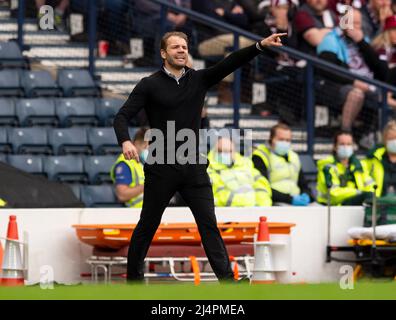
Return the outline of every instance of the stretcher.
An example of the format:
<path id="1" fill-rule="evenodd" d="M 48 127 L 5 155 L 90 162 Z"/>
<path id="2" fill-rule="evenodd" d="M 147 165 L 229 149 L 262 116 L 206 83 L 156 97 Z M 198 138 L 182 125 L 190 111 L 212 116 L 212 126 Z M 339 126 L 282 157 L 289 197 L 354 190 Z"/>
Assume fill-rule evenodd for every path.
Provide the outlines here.
<path id="1" fill-rule="evenodd" d="M 328 243 L 326 253 L 326 263 L 331 261 L 355 264 L 354 275 L 354 279 L 356 280 L 363 275 L 369 275 L 375 278 L 386 277 L 391 277 L 396 281 L 396 242 L 392 232 L 383 232 L 390 226 L 377 226 L 377 202 L 375 190 L 373 193 L 371 222 L 372 220 L 371 232 L 368 232 L 367 228 L 351 228 L 349 234 L 352 238 L 348 240 L 348 246 L 334 246 L 330 245 L 330 224 L 331 218 L 330 205 L 328 205 Z M 333 254 L 338 252 L 347 253 L 352 253 L 354 258 L 337 257 Z M 384 234 L 383 239 L 378 239 L 378 234 Z M 359 235 L 356 233 L 356 229 L 362 229 Z"/>
<path id="2" fill-rule="evenodd" d="M 208 261 L 201 245 L 201 240 L 196 223 L 165 223 L 160 225 L 154 237 L 145 261 L 145 278 L 171 278 L 181 281 L 193 281 L 197 284 L 201 281 L 212 281 L 217 279 L 208 266 Z M 127 263 L 127 252 L 130 240 L 136 225 L 132 224 L 105 224 L 101 225 L 73 225 L 80 241 L 93 247 L 93 255 L 86 261 L 91 267 L 91 280 L 97 282 L 99 278 L 99 273 L 103 274 L 105 283 L 111 281 L 113 276 L 113 270 L 117 267 L 125 267 Z M 254 238 L 258 231 L 258 223 L 248 223 L 230 222 L 228 223 L 219 223 L 218 227 L 227 248 L 235 275 L 238 279 L 251 276 L 251 267 L 254 261 Z M 270 234 L 290 234 L 290 229 L 295 225 L 288 223 L 268 223 Z M 153 265 L 167 265 L 169 272 L 153 272 Z"/>

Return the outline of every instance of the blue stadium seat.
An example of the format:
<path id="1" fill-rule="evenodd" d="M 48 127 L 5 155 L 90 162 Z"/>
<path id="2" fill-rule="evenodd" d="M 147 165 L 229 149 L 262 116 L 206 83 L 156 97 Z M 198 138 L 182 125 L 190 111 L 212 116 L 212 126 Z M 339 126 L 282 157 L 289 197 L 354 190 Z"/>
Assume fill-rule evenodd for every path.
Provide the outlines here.
<path id="1" fill-rule="evenodd" d="M 3 68 L 26 68 L 27 66 L 27 62 L 23 56 L 21 51 L 17 43 L 12 41 L 8 42 L 0 42 L 0 67 Z"/>
<path id="2" fill-rule="evenodd" d="M 32 98 L 30 97 L 49 96 L 61 96 L 61 91 L 49 72 L 44 70 L 40 71 L 23 71 L 21 78 L 21 84 L 24 89 L 26 97 Z"/>
<path id="3" fill-rule="evenodd" d="M 0 70 L 0 96 L 13 96 L 22 97 L 24 94 L 23 88 L 21 87 L 20 78 L 20 71 L 18 70 L 6 69 L 4 70 Z"/>
<path id="4" fill-rule="evenodd" d="M 58 122 L 55 112 L 55 104 L 53 100 L 44 98 L 38 98 L 34 99 L 23 99 L 17 100 L 16 107 L 16 113 L 18 117 L 20 125 L 25 126 L 47 125 L 52 126 L 57 126 Z"/>
<path id="5" fill-rule="evenodd" d="M 52 150 L 48 143 L 46 128 L 35 127 L 33 128 L 8 128 L 8 141 L 12 144 L 14 153 L 23 154 L 51 154 Z"/>
<path id="6" fill-rule="evenodd" d="M 74 154 L 84 154 L 88 155 L 92 153 L 88 141 L 86 129 L 77 127 L 76 128 L 56 129 L 48 129 L 48 139 L 49 143 L 53 148 L 55 155 Z"/>
<path id="7" fill-rule="evenodd" d="M 84 169 L 88 176 L 91 184 L 111 183 L 112 181 L 110 175 L 110 169 L 114 164 L 117 156 L 89 156 L 84 159 Z"/>
<path id="8" fill-rule="evenodd" d="M 91 76 L 87 70 L 72 69 L 68 70 L 67 69 L 63 70 L 59 70 L 58 75 L 58 84 L 62 89 L 65 97 L 80 96 L 90 96 L 95 97 L 100 96 L 100 89 L 95 83 Z"/>
<path id="9" fill-rule="evenodd" d="M 0 125 L 5 126 L 3 125 L 10 126 L 15 126 L 19 123 L 18 122 L 16 115 L 15 107 L 15 103 L 13 99 L 5 98 L 0 98 Z"/>
<path id="10" fill-rule="evenodd" d="M 93 99 L 85 98 L 65 98 L 56 100 L 56 113 L 60 121 L 61 126 L 66 127 L 81 125 L 93 126 L 97 126 L 98 122 L 95 113 L 95 104 Z"/>
<path id="11" fill-rule="evenodd" d="M 11 146 L 8 142 L 8 136 L 7 129 L 5 128 L 0 127 L 0 153 L 6 154 L 11 152 L 12 150 Z"/>
<path id="12" fill-rule="evenodd" d="M 7 161 L 6 162 L 7 159 L 6 154 L 0 153 L 0 162 L 6 163 Z"/>
<path id="13" fill-rule="evenodd" d="M 95 154 L 99 155 L 110 154 L 119 154 L 121 151 L 121 149 L 118 145 L 115 133 L 113 128 L 88 128 L 88 140 Z"/>
<path id="14" fill-rule="evenodd" d="M 125 101 L 121 99 L 111 98 L 104 98 L 102 99 L 97 99 L 96 102 L 96 114 L 100 122 L 101 127 L 102 126 L 112 126 L 114 118 L 117 113 Z"/>
<path id="15" fill-rule="evenodd" d="M 53 181 L 70 182 L 86 183 L 88 180 L 87 176 L 84 171 L 82 158 L 78 156 L 66 155 L 68 156 L 51 156 L 44 159 L 44 172 L 46 172 L 49 179 Z"/>
<path id="16" fill-rule="evenodd" d="M 117 202 L 113 185 L 101 185 L 97 186 L 87 185 L 86 186 L 82 186 L 81 191 L 81 199 L 87 207 L 122 207 L 122 205 Z"/>
<path id="17" fill-rule="evenodd" d="M 8 155 L 7 160 L 8 164 L 14 167 L 29 173 L 36 174 L 43 174 L 43 165 L 41 156 L 25 155 Z"/>

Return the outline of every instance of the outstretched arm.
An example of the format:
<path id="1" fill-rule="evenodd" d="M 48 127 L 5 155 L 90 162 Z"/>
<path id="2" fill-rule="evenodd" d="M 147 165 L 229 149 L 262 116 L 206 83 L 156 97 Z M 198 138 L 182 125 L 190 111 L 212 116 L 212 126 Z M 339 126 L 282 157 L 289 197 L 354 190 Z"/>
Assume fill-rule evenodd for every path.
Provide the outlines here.
<path id="1" fill-rule="evenodd" d="M 282 43 L 280 37 L 288 34 L 285 33 L 275 33 L 268 37 L 253 45 L 239 50 L 234 52 L 227 57 L 223 60 L 212 67 L 202 70 L 202 74 L 204 82 L 208 88 L 217 83 L 243 65 L 251 60 L 255 57 L 262 51 L 269 47 L 277 47 L 282 46 Z"/>

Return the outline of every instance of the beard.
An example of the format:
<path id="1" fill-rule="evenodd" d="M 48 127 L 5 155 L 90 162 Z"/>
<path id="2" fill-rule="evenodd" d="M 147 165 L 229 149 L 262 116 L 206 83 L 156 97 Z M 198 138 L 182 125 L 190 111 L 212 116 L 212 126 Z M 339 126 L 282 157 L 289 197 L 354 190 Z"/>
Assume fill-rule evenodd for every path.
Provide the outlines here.
<path id="1" fill-rule="evenodd" d="M 174 68 L 180 70 L 182 69 L 186 66 L 187 62 L 187 58 L 186 57 L 183 63 L 178 62 L 177 60 L 172 57 L 168 57 L 167 59 L 167 63 Z"/>

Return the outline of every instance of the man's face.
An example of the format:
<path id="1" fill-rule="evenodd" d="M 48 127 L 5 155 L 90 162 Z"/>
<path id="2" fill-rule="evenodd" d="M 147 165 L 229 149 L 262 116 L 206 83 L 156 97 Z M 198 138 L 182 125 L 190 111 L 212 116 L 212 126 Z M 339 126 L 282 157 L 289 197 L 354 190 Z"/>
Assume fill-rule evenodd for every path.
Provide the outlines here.
<path id="1" fill-rule="evenodd" d="M 188 47 L 186 42 L 183 38 L 176 36 L 172 36 L 168 38 L 166 50 L 161 49 L 161 57 L 166 61 L 164 62 L 168 64 L 174 68 L 179 69 L 183 69 L 186 65 L 188 61 Z"/>
<path id="2" fill-rule="evenodd" d="M 356 30 L 362 30 L 362 22 L 361 15 L 360 11 L 357 10 L 353 10 L 353 28 Z"/>
<path id="3" fill-rule="evenodd" d="M 276 130 L 275 135 L 273 138 L 272 142 L 272 146 L 274 149 L 276 142 L 280 141 L 289 142 L 291 143 L 292 139 L 292 134 L 291 130 L 288 130 L 280 128 Z"/>
<path id="4" fill-rule="evenodd" d="M 328 5 L 328 0 L 307 0 L 307 4 L 317 12 L 320 13 L 326 10 Z"/>

